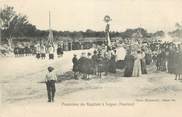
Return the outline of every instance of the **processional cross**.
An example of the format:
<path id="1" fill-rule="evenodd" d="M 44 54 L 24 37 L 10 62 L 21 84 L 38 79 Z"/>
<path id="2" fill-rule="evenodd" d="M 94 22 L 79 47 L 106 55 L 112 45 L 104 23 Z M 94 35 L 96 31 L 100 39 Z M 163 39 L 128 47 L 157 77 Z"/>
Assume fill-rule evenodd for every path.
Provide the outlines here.
<path id="1" fill-rule="evenodd" d="M 111 20 L 110 16 L 106 15 L 104 18 L 105 23 L 106 21 L 106 26 L 105 30 L 106 34 L 107 44 L 109 46 L 111 46 L 111 42 L 109 33 L 110 31 L 110 24 L 109 23 L 112 19 Z"/>

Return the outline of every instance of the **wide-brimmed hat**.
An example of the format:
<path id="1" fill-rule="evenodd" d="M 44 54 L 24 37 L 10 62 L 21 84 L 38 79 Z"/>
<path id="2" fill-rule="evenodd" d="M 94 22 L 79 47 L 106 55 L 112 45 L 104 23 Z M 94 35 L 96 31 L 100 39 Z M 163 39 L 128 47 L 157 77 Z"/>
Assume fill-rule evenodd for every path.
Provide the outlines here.
<path id="1" fill-rule="evenodd" d="M 49 66 L 48 69 L 48 71 L 53 71 L 55 69 L 51 66 Z"/>

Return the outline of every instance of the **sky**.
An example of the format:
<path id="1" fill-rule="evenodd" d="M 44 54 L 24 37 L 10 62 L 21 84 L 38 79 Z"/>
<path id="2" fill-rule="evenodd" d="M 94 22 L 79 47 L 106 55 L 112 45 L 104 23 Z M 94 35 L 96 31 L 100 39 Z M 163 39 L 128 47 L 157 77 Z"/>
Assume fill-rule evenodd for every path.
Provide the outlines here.
<path id="1" fill-rule="evenodd" d="M 52 29 L 66 31 L 66 30 L 73 31 L 85 31 L 86 29 L 90 29 L 98 31 L 101 31 L 105 29 L 105 23 L 103 20 L 105 15 L 109 15 L 112 19 L 111 23 L 110 21 L 112 31 L 123 31 L 129 28 L 133 28 L 142 27 L 146 29 L 150 32 L 154 32 L 160 30 L 169 31 L 174 30 L 176 22 L 182 22 L 182 0 L 0 0 L 0 7 L 4 7 L 6 5 L 14 6 L 16 11 L 19 13 L 27 15 L 30 22 L 40 29 L 48 29 L 49 25 L 48 21 L 49 11 L 51 11 L 51 19 Z"/>

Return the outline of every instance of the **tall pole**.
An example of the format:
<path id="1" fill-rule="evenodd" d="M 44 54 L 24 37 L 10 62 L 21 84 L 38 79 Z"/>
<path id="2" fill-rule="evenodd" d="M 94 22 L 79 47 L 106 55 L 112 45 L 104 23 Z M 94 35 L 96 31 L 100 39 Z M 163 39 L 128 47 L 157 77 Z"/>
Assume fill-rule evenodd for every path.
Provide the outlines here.
<path id="1" fill-rule="evenodd" d="M 51 12 L 49 10 L 49 32 L 51 29 Z"/>
<path id="2" fill-rule="evenodd" d="M 54 36 L 53 38 L 53 33 L 51 27 L 51 14 L 49 10 L 49 30 L 48 43 L 53 46 L 54 46 L 53 40 Z"/>

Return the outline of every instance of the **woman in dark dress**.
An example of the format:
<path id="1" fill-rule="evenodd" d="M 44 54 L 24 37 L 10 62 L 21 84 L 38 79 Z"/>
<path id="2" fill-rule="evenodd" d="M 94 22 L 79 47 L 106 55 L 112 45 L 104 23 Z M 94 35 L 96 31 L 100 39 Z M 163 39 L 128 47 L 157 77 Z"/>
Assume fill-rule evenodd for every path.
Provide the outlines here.
<path id="1" fill-rule="evenodd" d="M 125 62 L 125 66 L 124 77 L 131 77 L 132 75 L 134 63 L 134 57 L 135 56 L 131 55 L 131 51 L 127 51 L 127 55 L 126 55 L 124 60 Z"/>
<path id="2" fill-rule="evenodd" d="M 175 53 L 176 53 L 172 47 L 170 47 L 168 58 L 168 72 L 170 73 L 174 73 L 175 65 L 174 67 L 175 63 Z"/>
<path id="3" fill-rule="evenodd" d="M 78 60 L 76 55 L 75 54 L 72 60 L 73 65 L 73 69 L 72 69 L 74 73 L 74 79 L 78 79 L 77 76 L 79 70 L 78 69 Z"/>
<path id="4" fill-rule="evenodd" d="M 99 52 L 98 56 L 97 61 L 98 66 L 97 64 L 98 70 L 98 75 L 100 79 L 102 76 L 102 72 L 106 71 L 104 69 L 104 59 Z"/>
<path id="5" fill-rule="evenodd" d="M 150 65 L 152 61 L 152 57 L 151 53 L 146 53 L 145 55 L 145 59 L 146 65 Z"/>
<path id="6" fill-rule="evenodd" d="M 156 63 L 157 71 L 159 71 L 163 68 L 161 68 L 162 64 L 161 65 L 162 61 L 161 63 L 162 59 L 162 55 L 161 52 L 157 54 L 157 59 Z"/>
<path id="7" fill-rule="evenodd" d="M 82 57 L 78 60 L 78 68 L 79 72 L 83 74 L 83 79 L 89 79 L 89 74 L 93 74 L 93 64 L 91 59 L 89 58 L 87 58 L 85 53 L 82 53 Z"/>
<path id="8" fill-rule="evenodd" d="M 57 49 L 57 53 L 58 57 L 62 57 L 63 53 L 63 50 L 61 46 L 59 45 Z"/>
<path id="9" fill-rule="evenodd" d="M 175 79 L 176 80 L 181 80 L 182 68 L 182 61 L 181 63 L 182 57 L 182 52 L 180 48 L 180 46 L 176 52 L 174 57 L 175 57 L 174 67 Z"/>
<path id="10" fill-rule="evenodd" d="M 142 53 L 141 66 L 142 74 L 147 74 L 146 62 L 144 49 L 143 51 L 142 49 Z"/>
<path id="11" fill-rule="evenodd" d="M 92 58 L 94 69 L 93 68 L 94 72 L 93 70 L 94 74 L 95 76 L 97 73 L 98 68 L 97 70 L 98 66 L 98 63 L 97 62 L 98 58 L 97 51 L 94 51 L 94 56 L 93 54 Z"/>
<path id="12" fill-rule="evenodd" d="M 117 69 L 116 64 L 116 54 L 112 54 L 111 57 L 110 64 L 109 67 L 110 65 L 109 70 L 111 73 L 116 73 L 116 67 Z"/>

